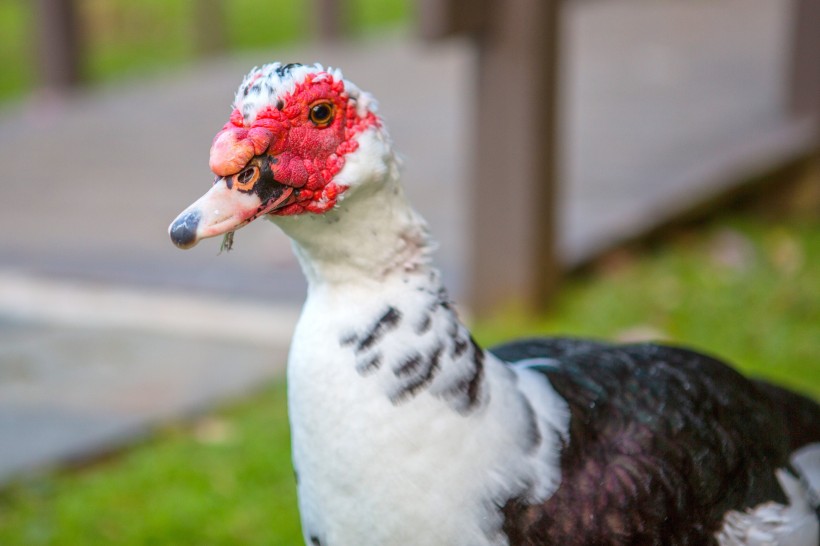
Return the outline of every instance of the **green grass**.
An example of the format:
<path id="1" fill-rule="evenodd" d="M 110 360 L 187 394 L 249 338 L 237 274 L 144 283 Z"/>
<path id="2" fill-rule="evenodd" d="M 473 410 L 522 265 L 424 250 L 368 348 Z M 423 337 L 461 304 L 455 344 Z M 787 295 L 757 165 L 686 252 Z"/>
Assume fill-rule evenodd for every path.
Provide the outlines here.
<path id="1" fill-rule="evenodd" d="M 155 438 L 120 455 L 81 470 L 70 471 L 25 482 L 0 493 L 0 543 L 6 546 L 114 544 L 121 545 L 300 545 L 293 474 L 290 464 L 290 452 L 284 386 L 277 384 L 249 400 L 201 421 L 197 425 L 164 430 Z"/>
<path id="2" fill-rule="evenodd" d="M 481 341 L 491 344 L 522 334 L 567 334 L 612 339 L 652 338 L 689 346 L 721 357 L 752 375 L 768 378 L 820 398 L 820 221 L 798 220 L 770 223 L 747 216 L 739 216 L 698 231 L 684 231 L 658 248 L 641 253 L 622 251 L 603 261 L 591 274 L 568 283 L 559 297 L 554 309 L 546 316 L 532 319 L 515 310 L 509 310 L 478 326 L 475 333 Z"/>
<path id="3" fill-rule="evenodd" d="M 569 280 L 550 315 L 532 321 L 512 310 L 476 326 L 479 341 L 489 344 L 527 333 L 563 333 L 611 338 L 650 334 L 701 348 L 737 363 L 746 372 L 769 377 L 820 398 L 820 221 L 793 221 L 770 223 L 748 216 L 738 216 L 696 231 L 682 232 L 654 250 L 617 253 L 583 277 Z M 277 384 L 241 403 L 202 419 L 196 424 L 165 429 L 157 437 L 119 455 L 83 469 L 52 474 L 13 485 L 0 492 L 0 545 L 80 545 L 91 544 L 144 545 L 301 545 L 290 461 L 284 385 Z"/>
<path id="4" fill-rule="evenodd" d="M 34 72 L 31 63 L 31 45 L 28 40 L 32 37 L 26 29 L 31 28 L 31 10 L 29 6 L 21 1 L 0 0 L 0 64 L 3 68 L 0 72 L 0 100 L 18 95 L 31 85 L 34 77 Z"/>
<path id="5" fill-rule="evenodd" d="M 81 31 L 81 41 L 85 52 L 84 77 L 91 83 L 108 81 L 128 75 L 139 75 L 176 67 L 197 58 L 196 31 L 196 9 L 202 4 L 196 0 L 77 0 Z M 227 52 L 261 49 L 304 41 L 313 37 L 315 27 L 310 19 L 316 16 L 312 0 L 222 0 L 224 7 L 224 28 Z M 34 3 L 27 0 L 0 0 L 0 61 L 4 69 L 0 72 L 0 100 L 17 97 L 33 89 L 36 75 L 34 63 Z M 408 23 L 412 3 L 408 0 L 348 0 L 346 18 L 351 36 L 356 36 L 373 30 Z"/>

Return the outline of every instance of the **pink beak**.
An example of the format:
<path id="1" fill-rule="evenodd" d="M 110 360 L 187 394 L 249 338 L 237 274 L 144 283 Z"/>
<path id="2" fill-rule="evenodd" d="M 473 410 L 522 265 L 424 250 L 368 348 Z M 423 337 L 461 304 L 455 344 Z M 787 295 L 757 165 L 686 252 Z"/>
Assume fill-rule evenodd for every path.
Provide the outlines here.
<path id="1" fill-rule="evenodd" d="M 290 204 L 298 197 L 299 190 L 280 183 L 274 179 L 271 169 L 271 164 L 274 160 L 269 156 L 256 156 L 248 164 L 245 169 L 231 176 L 217 178 L 211 189 L 176 217 L 169 227 L 169 234 L 173 243 L 178 247 L 185 249 L 193 247 L 202 239 L 225 234 L 236 230 L 262 215 Z"/>

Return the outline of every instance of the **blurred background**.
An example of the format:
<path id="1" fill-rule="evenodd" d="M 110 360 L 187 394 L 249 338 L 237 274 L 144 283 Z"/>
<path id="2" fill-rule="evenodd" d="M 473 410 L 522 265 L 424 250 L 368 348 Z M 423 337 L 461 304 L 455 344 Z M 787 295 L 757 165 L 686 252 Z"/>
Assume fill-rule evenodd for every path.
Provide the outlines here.
<path id="1" fill-rule="evenodd" d="M 0 544 L 299 544 L 282 371 L 305 285 L 286 238 L 267 222 L 255 222 L 237 234 L 233 252 L 219 254 L 219 241 L 209 240 L 186 252 L 174 248 L 165 232 L 170 221 L 209 187 L 208 152 L 212 136 L 227 120 L 234 91 L 250 67 L 274 61 L 329 64 L 376 97 L 404 163 L 404 186 L 441 244 L 436 257 L 452 293 L 471 318 L 479 341 L 490 344 L 525 334 L 569 334 L 629 340 L 657 339 L 689 345 L 730 360 L 744 370 L 820 398 L 820 0 L 422 0 L 35 0 L 0 0 L 0 165 L 2 173 L 0 260 Z"/>

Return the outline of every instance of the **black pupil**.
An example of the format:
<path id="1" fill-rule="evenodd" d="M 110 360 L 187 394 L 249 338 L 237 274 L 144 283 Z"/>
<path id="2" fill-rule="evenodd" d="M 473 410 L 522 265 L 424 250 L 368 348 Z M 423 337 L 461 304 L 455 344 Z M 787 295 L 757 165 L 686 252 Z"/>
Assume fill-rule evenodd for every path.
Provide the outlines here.
<path id="1" fill-rule="evenodd" d="M 330 116 L 330 108 L 326 105 L 323 104 L 314 106 L 313 111 L 313 117 L 314 121 L 319 122 L 323 122 L 327 120 Z"/>

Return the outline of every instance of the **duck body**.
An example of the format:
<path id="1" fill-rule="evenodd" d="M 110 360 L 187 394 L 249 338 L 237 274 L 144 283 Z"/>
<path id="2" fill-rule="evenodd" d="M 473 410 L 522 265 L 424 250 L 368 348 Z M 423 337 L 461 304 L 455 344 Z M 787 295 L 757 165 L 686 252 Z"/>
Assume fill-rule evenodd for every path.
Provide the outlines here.
<path id="1" fill-rule="evenodd" d="M 336 300 L 329 294 L 310 295 L 292 348 L 288 377 L 295 468 L 299 478 L 300 510 L 308 544 L 586 545 L 653 544 L 736 544 L 719 538 L 729 514 L 745 514 L 773 504 L 785 507 L 795 502 L 784 488 L 777 470 L 790 468 L 791 428 L 803 433 L 817 427 L 814 403 L 794 396 L 792 403 L 810 410 L 801 423 L 763 389 L 715 359 L 684 349 L 650 344 L 618 346 L 583 340 L 554 338 L 519 341 L 484 351 L 470 343 L 472 365 L 452 375 L 444 358 L 431 373 L 430 350 L 416 376 L 400 379 L 396 371 L 430 341 L 415 333 L 408 305 L 395 305 L 399 324 L 383 329 L 365 357 L 356 354 L 360 341 L 377 330 L 391 307 L 361 305 L 363 301 L 395 302 L 407 297 L 404 280 L 383 292 L 350 293 Z M 817 519 L 805 501 L 780 527 L 816 537 Z M 385 352 L 377 369 L 368 368 L 369 357 Z M 793 545 L 811 545 L 815 539 L 796 536 Z M 328 322 L 316 339 L 316 323 L 323 320 Z M 395 393 L 416 385 L 418 390 L 397 397 Z M 443 391 L 459 392 L 455 400 L 440 396 Z M 449 352 L 459 343 L 457 337 L 444 345 Z M 475 399 L 468 396 L 470 382 L 475 382 Z M 423 294 L 414 308 L 430 303 Z M 351 342 L 351 331 L 365 335 Z M 483 371 L 477 374 L 475 361 L 480 361 Z M 797 496 L 807 492 L 796 485 Z"/>
<path id="2" fill-rule="evenodd" d="M 176 245 L 187 248 L 202 238 L 234 231 L 261 215 L 275 222 L 290 238 L 308 282 L 308 294 L 291 346 L 287 375 L 294 464 L 305 543 L 311 546 L 526 546 L 621 545 L 818 546 L 817 496 L 820 492 L 820 408 L 812 401 L 770 385 L 752 382 L 711 357 L 680 348 L 649 344 L 619 346 L 602 342 L 562 338 L 529 339 L 483 350 L 457 315 L 431 259 L 433 247 L 424 222 L 404 199 L 392 145 L 369 97 L 333 70 L 275 63 L 250 72 L 238 91 L 231 120 L 215 138 L 210 163 L 218 178 L 211 190 L 179 216 L 169 230 Z"/>

